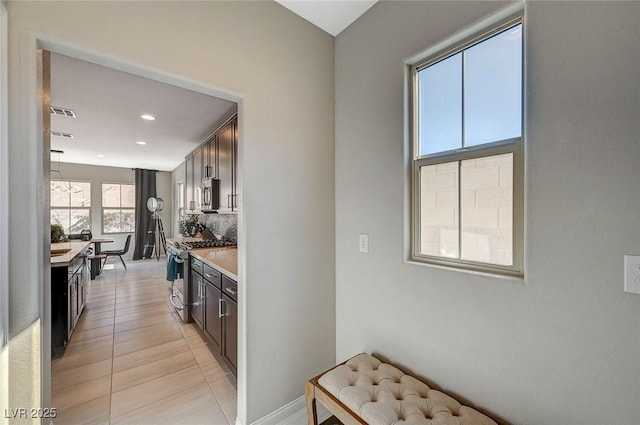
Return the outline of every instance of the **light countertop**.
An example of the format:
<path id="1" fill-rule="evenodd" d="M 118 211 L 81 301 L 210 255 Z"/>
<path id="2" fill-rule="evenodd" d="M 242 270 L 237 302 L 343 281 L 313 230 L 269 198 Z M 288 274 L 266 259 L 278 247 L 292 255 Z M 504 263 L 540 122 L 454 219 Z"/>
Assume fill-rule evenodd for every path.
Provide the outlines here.
<path id="1" fill-rule="evenodd" d="M 237 247 L 221 247 L 217 248 L 210 248 L 196 249 L 189 251 L 191 255 L 207 264 L 236 281 L 238 280 L 237 273 Z"/>
<path id="2" fill-rule="evenodd" d="M 184 237 L 180 236 L 182 237 L 172 238 L 166 238 L 167 243 L 174 244 L 177 242 L 180 243 L 185 243 L 203 241 L 203 237 Z"/>
<path id="3" fill-rule="evenodd" d="M 83 241 L 75 240 L 70 242 L 54 243 L 51 244 L 51 250 L 70 250 L 62 255 L 51 255 L 51 267 L 62 267 L 67 266 L 92 242 L 88 241 Z"/>

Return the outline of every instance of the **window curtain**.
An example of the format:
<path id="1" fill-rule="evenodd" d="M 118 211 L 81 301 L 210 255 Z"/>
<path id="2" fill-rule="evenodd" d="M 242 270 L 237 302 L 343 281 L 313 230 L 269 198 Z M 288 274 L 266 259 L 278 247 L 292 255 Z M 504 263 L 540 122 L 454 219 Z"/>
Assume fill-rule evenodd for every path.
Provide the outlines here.
<path id="1" fill-rule="evenodd" d="M 149 248 L 145 250 L 145 247 L 149 226 L 152 220 L 152 214 L 147 207 L 147 200 L 151 197 L 156 197 L 156 170 L 134 169 L 135 173 L 135 195 L 136 199 L 135 210 L 135 242 L 134 247 L 133 260 L 138 260 L 144 258 L 150 258 L 153 254 L 153 248 Z"/>

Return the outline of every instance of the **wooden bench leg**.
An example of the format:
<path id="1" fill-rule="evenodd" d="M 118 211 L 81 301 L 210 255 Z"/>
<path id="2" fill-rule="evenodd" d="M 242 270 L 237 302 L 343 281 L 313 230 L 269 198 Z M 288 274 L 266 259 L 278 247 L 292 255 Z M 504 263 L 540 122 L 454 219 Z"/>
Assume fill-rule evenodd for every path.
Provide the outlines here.
<path id="1" fill-rule="evenodd" d="M 315 395 L 315 388 L 313 383 L 307 381 L 305 389 L 305 394 L 307 406 L 308 422 L 309 425 L 318 425 L 317 412 L 316 402 Z"/>

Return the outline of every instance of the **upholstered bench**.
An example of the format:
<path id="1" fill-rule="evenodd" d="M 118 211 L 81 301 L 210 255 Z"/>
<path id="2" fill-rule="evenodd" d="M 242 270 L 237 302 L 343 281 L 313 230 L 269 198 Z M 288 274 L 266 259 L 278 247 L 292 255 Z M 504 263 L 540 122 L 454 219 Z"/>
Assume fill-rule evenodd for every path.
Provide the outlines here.
<path id="1" fill-rule="evenodd" d="M 409 425 L 498 425 L 494 420 L 474 409 L 463 405 L 447 394 L 430 388 L 424 383 L 389 364 L 383 363 L 371 355 L 360 354 L 309 381 L 306 385 L 306 396 L 309 425 L 317 425 L 316 400 L 320 401 L 339 421 L 346 425 L 391 425 L 403 422 Z"/>

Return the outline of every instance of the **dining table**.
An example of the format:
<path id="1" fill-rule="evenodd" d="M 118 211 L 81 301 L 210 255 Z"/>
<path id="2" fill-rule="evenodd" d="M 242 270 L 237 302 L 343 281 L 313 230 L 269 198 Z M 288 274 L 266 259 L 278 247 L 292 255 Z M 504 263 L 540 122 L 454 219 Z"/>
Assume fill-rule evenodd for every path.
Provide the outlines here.
<path id="1" fill-rule="evenodd" d="M 93 238 L 89 241 L 94 244 L 94 253 L 91 257 L 91 277 L 92 281 L 96 277 L 100 275 L 102 268 L 102 261 L 104 257 L 101 255 L 103 243 L 113 243 L 115 239 L 111 238 Z"/>
<path id="2" fill-rule="evenodd" d="M 94 254 L 97 255 L 101 254 L 101 247 L 102 243 L 113 243 L 115 239 L 111 238 L 92 238 L 91 241 L 94 245 Z"/>

